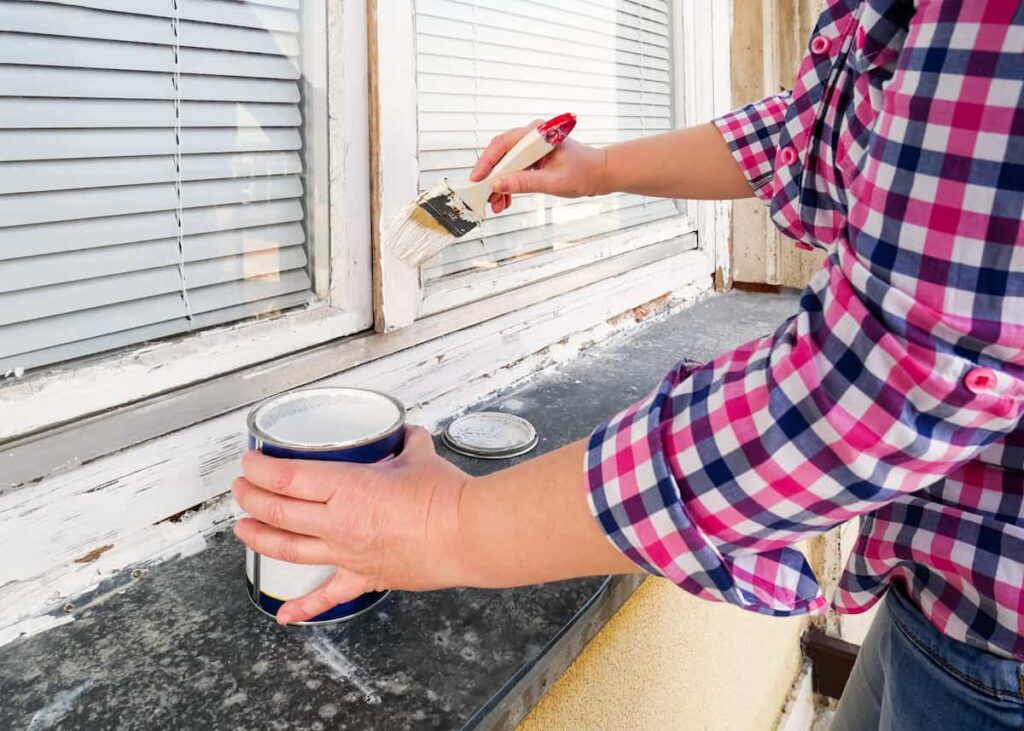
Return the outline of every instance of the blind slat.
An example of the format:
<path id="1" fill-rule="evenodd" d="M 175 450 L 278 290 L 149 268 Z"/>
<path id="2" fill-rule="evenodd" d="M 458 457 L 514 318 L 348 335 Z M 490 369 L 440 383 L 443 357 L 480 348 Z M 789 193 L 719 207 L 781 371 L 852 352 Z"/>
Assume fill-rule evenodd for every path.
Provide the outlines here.
<path id="1" fill-rule="evenodd" d="M 467 3 L 456 0 L 417 0 L 417 20 L 428 17 L 468 23 L 478 30 L 483 26 L 525 34 L 532 38 L 542 38 L 560 40 L 570 37 L 575 47 L 589 46 L 599 52 L 605 51 L 609 46 L 620 50 L 651 55 L 664 59 L 668 58 L 666 35 L 645 34 L 633 28 L 619 26 L 597 30 L 586 23 L 587 15 L 557 12 L 554 7 L 518 0 L 502 0 L 498 2 L 487 0 L 473 0 Z"/>
<path id="2" fill-rule="evenodd" d="M 586 90 L 574 94 L 571 89 L 565 88 L 560 100 L 541 97 L 524 97 L 509 95 L 504 98 L 484 95 L 419 93 L 419 113 L 480 113 L 499 114 L 511 109 L 528 108 L 546 116 L 553 116 L 570 101 L 576 115 L 585 115 L 589 118 L 671 118 L 671 109 L 667 98 L 665 105 L 644 105 L 625 102 L 587 100 Z"/>
<path id="3" fill-rule="evenodd" d="M 179 174 L 174 156 L 157 157 L 130 157 L 120 158 L 0 163 L 0 194 L 124 186 L 176 181 Z M 302 172 L 301 158 L 295 153 L 283 152 L 209 155 L 185 155 L 180 162 L 180 178 L 184 181 L 297 174 Z"/>
<path id="4" fill-rule="evenodd" d="M 42 130 L 47 129 L 148 128 L 175 128 L 174 102 L 170 100 L 109 100 L 30 98 L 0 98 L 0 129 Z M 184 102 L 181 106 L 181 127 L 296 127 L 301 125 L 301 116 L 297 107 L 291 104 L 206 102 Z M 73 138 L 83 133 L 64 133 Z"/>
<path id="5" fill-rule="evenodd" d="M 261 29 L 282 30 L 294 33 L 299 31 L 299 21 L 293 7 L 272 2 L 249 2 L 234 0 L 178 0 L 178 18 L 232 26 L 250 27 Z M 119 14 L 132 14 L 171 18 L 175 15 L 175 4 L 169 0 L 43 0 L 48 3 L 115 12 Z"/>
<path id="6" fill-rule="evenodd" d="M 44 261 L 36 257 L 29 257 L 0 261 L 0 292 L 7 292 L 114 275 L 121 273 L 177 265 L 180 255 L 177 240 L 169 238 L 161 240 L 92 249 L 54 253 L 46 257 Z"/>
<path id="7" fill-rule="evenodd" d="M 0 227 L 0 260 L 59 253 L 69 251 L 127 244 L 176 236 L 178 226 L 173 210 L 150 213 L 76 221 L 69 221 L 14 227 Z"/>
<path id="8" fill-rule="evenodd" d="M 550 71 L 552 64 L 555 68 L 568 69 L 575 73 L 595 74 L 607 77 L 644 78 L 664 82 L 670 82 L 668 70 L 664 68 L 645 68 L 637 65 L 635 56 L 630 58 L 620 58 L 610 51 L 601 57 L 590 54 L 585 56 L 571 55 L 559 52 L 557 44 L 549 44 L 548 48 L 533 49 L 492 43 L 478 43 L 459 37 L 420 35 L 417 40 L 419 53 L 472 61 L 478 63 L 485 62 L 522 65 L 525 73 L 531 70 L 547 71 L 551 79 Z M 473 68 L 464 64 L 467 69 Z"/>
<path id="9" fill-rule="evenodd" d="M 445 72 L 439 73 L 421 73 L 417 77 L 418 91 L 422 94 L 438 94 L 456 96 L 474 95 L 482 97 L 505 98 L 539 98 L 552 100 L 571 99 L 657 104 L 667 106 L 671 104 L 670 86 L 659 82 L 642 82 L 635 84 L 620 84 L 613 80 L 608 81 L 604 87 L 587 84 L 578 84 L 566 79 L 555 82 L 549 78 L 541 82 L 504 79 L 493 79 L 480 76 L 467 76 Z"/>
<path id="10" fill-rule="evenodd" d="M 0 32 L 0 63 L 6 64 L 84 69 L 157 72 L 174 73 L 176 60 L 173 46 L 166 46 L 82 38 L 75 38 Z M 177 61 L 180 72 L 186 74 L 294 80 L 299 78 L 300 73 L 295 59 L 285 56 L 190 48 L 180 49 Z"/>
<path id="11" fill-rule="evenodd" d="M 287 80 L 188 75 L 180 76 L 180 91 L 175 89 L 173 75 L 165 73 L 56 68 L 37 66 L 0 66 L 0 87 L 7 96 L 38 97 L 71 97 L 125 99 L 175 99 L 178 95 L 185 100 L 271 102 L 295 104 L 301 99 L 297 83 Z"/>

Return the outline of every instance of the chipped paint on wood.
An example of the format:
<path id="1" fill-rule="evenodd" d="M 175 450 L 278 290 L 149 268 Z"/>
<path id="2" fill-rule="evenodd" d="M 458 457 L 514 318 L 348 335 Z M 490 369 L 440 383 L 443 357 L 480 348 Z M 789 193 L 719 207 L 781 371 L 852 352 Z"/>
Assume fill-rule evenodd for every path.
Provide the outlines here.
<path id="1" fill-rule="evenodd" d="M 173 523 L 166 518 L 222 495 L 238 472 L 237 459 L 243 451 L 245 410 L 238 410 L 0 496 L 0 553 L 24 557 L 0 566 L 0 627 L 41 612 L 93 587 L 126 567 L 176 553 L 210 529 L 235 516 L 232 501 L 222 499 Z M 432 425 L 501 388 L 508 387 L 541 367 L 571 356 L 586 344 L 616 332 L 605 321 L 667 292 L 676 292 L 675 300 L 696 298 L 710 289 L 710 266 L 685 254 L 664 260 L 479 324 L 320 381 L 317 385 L 370 385 L 396 394 L 410 406 L 411 421 Z M 87 564 L 74 561 L 107 544 L 114 545 Z"/>

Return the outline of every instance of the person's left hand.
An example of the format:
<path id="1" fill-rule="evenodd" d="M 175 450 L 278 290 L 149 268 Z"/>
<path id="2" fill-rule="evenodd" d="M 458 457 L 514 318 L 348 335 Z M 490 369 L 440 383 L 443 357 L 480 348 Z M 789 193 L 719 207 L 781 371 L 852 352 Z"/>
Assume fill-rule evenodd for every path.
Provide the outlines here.
<path id="1" fill-rule="evenodd" d="M 282 625 L 305 620 L 366 592 L 388 589 L 423 590 L 460 586 L 463 575 L 457 544 L 459 502 L 469 476 L 435 454 L 431 434 L 421 427 L 408 427 L 403 452 L 392 461 L 371 465 L 324 461 L 275 459 L 258 452 L 247 452 L 242 461 L 244 477 L 236 479 L 231 488 L 239 504 L 250 516 L 239 521 L 234 532 L 248 547 L 261 554 L 292 563 L 333 564 L 339 568 L 335 576 L 309 595 L 286 602 L 276 616 Z"/>

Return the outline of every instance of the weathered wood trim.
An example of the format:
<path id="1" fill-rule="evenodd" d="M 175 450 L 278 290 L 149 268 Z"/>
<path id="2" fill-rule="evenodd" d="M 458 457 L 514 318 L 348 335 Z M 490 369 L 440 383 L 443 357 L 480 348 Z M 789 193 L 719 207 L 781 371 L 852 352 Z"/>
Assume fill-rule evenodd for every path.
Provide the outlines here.
<path id="1" fill-rule="evenodd" d="M 0 564 L 0 626 L 37 614 L 62 598 L 82 592 L 126 565 L 172 549 L 196 531 L 161 531 L 154 528 L 190 509 L 206 505 L 226 491 L 238 469 L 237 460 L 243 449 L 245 408 L 236 408 L 223 415 L 0 495 L 0 555 L 19 555 L 19 561 Z M 694 298 L 710 290 L 707 262 L 689 253 L 657 260 L 616 276 L 599 277 L 584 289 L 541 298 L 525 308 L 407 348 L 384 360 L 375 360 L 316 382 L 320 385 L 368 385 L 394 393 L 409 405 L 412 422 L 433 424 L 498 389 L 506 387 L 555 358 L 551 346 L 579 347 L 633 322 L 617 315 L 667 294 L 677 301 Z M 261 379 L 294 369 L 271 367 L 250 373 L 258 392 Z M 192 525 L 199 531 L 211 526 L 202 509 Z M 377 343 L 382 337 L 363 339 L 363 346 Z M 247 387 L 244 378 L 237 383 L 236 395 Z M 112 546 L 92 562 L 96 549 Z M 220 520 L 232 517 L 229 509 Z"/>
<path id="2" fill-rule="evenodd" d="M 329 115 L 329 148 L 331 276 L 329 301 L 334 308 L 360 313 L 357 331 L 372 327 L 372 264 L 370 212 L 370 118 L 367 38 L 366 33 L 366 0 L 346 0 L 342 2 L 329 1 L 327 11 L 329 61 L 327 94 Z"/>
<path id="3" fill-rule="evenodd" d="M 410 0 L 368 0 L 367 13 L 370 113 L 370 143 L 372 199 L 371 212 L 374 284 L 373 304 L 376 330 L 383 333 L 407 326 L 413 322 L 418 313 L 422 296 L 420 270 L 399 260 L 382 242 L 384 232 L 408 203 L 415 200 L 418 190 L 416 58 L 414 3 Z M 378 15 L 382 5 L 383 15 Z"/>
<path id="4" fill-rule="evenodd" d="M 43 433 L 8 442 L 0 450 L 0 462 L 5 468 L 0 474 L 0 496 L 18 486 L 77 467 L 92 460 L 250 404 L 262 398 L 312 382 L 499 316 L 526 319 L 530 313 L 515 311 L 629 271 L 693 247 L 693 235 L 613 257 L 556 278 L 538 281 L 509 292 L 423 319 L 400 331 L 381 335 L 371 333 L 341 339 L 152 398 L 78 420 Z M 697 279 L 710 267 L 698 251 L 689 251 L 680 260 Z"/>

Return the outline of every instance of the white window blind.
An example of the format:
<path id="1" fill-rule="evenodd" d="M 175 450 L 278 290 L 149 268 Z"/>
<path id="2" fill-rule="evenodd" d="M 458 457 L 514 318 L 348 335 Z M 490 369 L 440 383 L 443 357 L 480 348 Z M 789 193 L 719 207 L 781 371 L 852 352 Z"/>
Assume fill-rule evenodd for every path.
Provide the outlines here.
<path id="1" fill-rule="evenodd" d="M 304 218 L 303 145 L 299 54 L 301 0 L 3 0 L 0 4 L 0 375 L 11 368 L 39 366 L 308 302 L 311 296 Z"/>
<path id="2" fill-rule="evenodd" d="M 578 114 L 578 125 L 572 136 L 584 142 L 600 145 L 666 131 L 672 127 L 671 27 L 668 0 L 416 0 L 418 143 L 421 190 L 442 180 L 466 178 L 484 146 L 500 131 L 568 111 Z M 493 217 L 426 265 L 423 278 L 428 281 L 462 272 L 490 268 L 540 252 L 567 246 L 591 237 L 679 214 L 673 201 L 621 194 L 598 198 L 566 200 L 536 195 L 518 197 L 509 211 Z"/>

